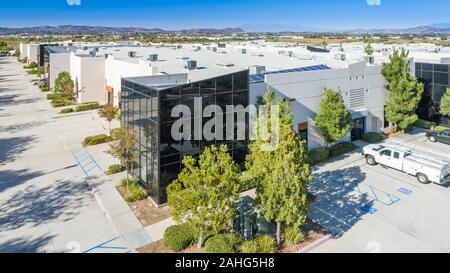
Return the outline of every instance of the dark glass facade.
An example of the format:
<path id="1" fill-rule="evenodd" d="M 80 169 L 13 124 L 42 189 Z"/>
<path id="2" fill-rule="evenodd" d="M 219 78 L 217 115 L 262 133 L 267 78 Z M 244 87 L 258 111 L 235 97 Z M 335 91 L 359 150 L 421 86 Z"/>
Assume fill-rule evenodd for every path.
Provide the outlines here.
<path id="1" fill-rule="evenodd" d="M 450 80 L 450 64 L 415 63 L 416 76 L 424 85 L 424 93 L 417 112 L 418 116 L 423 119 L 433 121 L 445 125 L 450 125 L 450 118 L 442 116 L 438 114 L 441 99 L 446 90 L 449 86 Z"/>
<path id="2" fill-rule="evenodd" d="M 214 117 L 202 118 L 194 117 L 194 98 L 202 98 L 203 110 L 206 106 L 215 104 L 223 107 L 225 112 L 225 105 L 240 105 L 247 107 L 249 103 L 249 90 L 248 71 L 244 71 L 198 82 L 194 82 L 165 89 L 156 89 L 149 85 L 143 85 L 131 78 L 122 80 L 122 122 L 132 126 L 138 138 L 138 147 L 140 155 L 139 161 L 135 163 L 132 174 L 139 178 L 143 186 L 148 190 L 149 194 L 156 203 L 161 205 L 167 202 L 166 189 L 169 184 L 177 178 L 183 166 L 181 162 L 183 157 L 189 155 L 197 157 L 201 154 L 204 148 L 212 145 L 226 144 L 235 161 L 240 164 L 244 163 L 247 152 L 248 122 L 246 122 L 245 133 L 245 140 L 238 141 L 235 134 L 234 139 L 228 140 L 206 139 L 201 136 L 201 140 L 175 140 L 171 135 L 172 125 L 180 118 L 171 116 L 172 108 L 177 105 L 185 105 L 189 107 L 192 113 L 189 119 L 191 126 L 190 130 L 194 136 L 194 124 L 204 125 Z M 215 119 L 223 118 L 216 114 Z M 226 121 L 224 117 L 223 122 L 225 128 Z"/>

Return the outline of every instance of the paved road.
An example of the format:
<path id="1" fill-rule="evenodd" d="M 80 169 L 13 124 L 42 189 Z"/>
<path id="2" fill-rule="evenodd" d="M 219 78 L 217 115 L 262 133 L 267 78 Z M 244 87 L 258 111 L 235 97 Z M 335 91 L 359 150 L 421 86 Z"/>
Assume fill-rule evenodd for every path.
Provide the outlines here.
<path id="1" fill-rule="evenodd" d="M 31 78 L 13 58 L 0 58 L 0 252 L 69 252 L 73 251 L 104 252 L 125 252 L 129 251 L 110 224 L 95 200 L 85 179 L 85 172 L 79 167 L 67 145 L 78 141 L 67 141 L 73 131 L 87 135 L 97 123 L 88 124 L 85 116 L 77 122 L 77 118 L 54 118 L 55 111 L 36 88 L 31 85 Z"/>

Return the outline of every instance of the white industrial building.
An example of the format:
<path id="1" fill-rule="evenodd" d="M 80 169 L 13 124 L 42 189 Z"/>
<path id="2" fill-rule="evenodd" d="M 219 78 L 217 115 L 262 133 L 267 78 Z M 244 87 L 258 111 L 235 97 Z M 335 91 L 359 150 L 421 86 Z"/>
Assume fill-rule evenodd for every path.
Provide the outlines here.
<path id="1" fill-rule="evenodd" d="M 136 43 L 115 44 L 71 45 L 63 50 L 54 50 L 50 53 L 49 78 L 51 89 L 58 72 L 69 71 L 75 83 L 75 88 L 79 93 L 79 102 L 96 101 L 103 103 L 112 103 L 116 106 L 120 105 L 121 84 L 122 78 L 180 74 L 185 74 L 186 82 L 193 82 L 246 69 L 250 70 L 250 103 L 255 104 L 259 96 L 263 96 L 268 88 L 272 89 L 278 97 L 288 99 L 291 103 L 294 116 L 294 129 L 307 139 L 310 149 L 323 146 L 323 141 L 315 128 L 314 119 L 319 107 L 324 88 L 331 88 L 340 91 L 354 120 L 352 132 L 342 140 L 357 140 L 364 132 L 380 131 L 385 127 L 384 114 L 385 101 L 388 95 L 383 77 L 381 73 L 382 63 L 387 62 L 392 50 L 402 48 L 394 45 L 373 44 L 374 52 L 372 57 L 365 56 L 363 43 L 355 43 L 340 45 L 331 45 L 317 50 L 306 45 L 279 43 L 266 43 L 261 40 L 243 43 L 171 45 L 155 45 L 143 46 Z M 426 55 L 446 59 L 446 48 L 426 45 L 407 45 L 402 47 L 409 50 L 412 58 Z M 413 61 L 411 67 L 414 72 Z"/>

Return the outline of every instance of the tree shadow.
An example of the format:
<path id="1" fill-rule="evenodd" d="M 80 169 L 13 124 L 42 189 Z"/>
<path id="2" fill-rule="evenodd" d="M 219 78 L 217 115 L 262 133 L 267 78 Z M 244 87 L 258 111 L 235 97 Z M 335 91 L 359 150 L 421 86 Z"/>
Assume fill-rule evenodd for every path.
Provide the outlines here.
<path id="1" fill-rule="evenodd" d="M 36 121 L 34 122 L 30 122 L 18 124 L 15 124 L 7 126 L 0 126 L 0 131 L 2 132 L 15 133 L 30 129 L 36 127 L 41 126 L 47 123 L 48 122 L 42 121 Z"/>
<path id="2" fill-rule="evenodd" d="M 30 237 L 14 238 L 0 244 L 0 253 L 35 253 L 43 251 L 45 246 L 48 245 L 55 236 L 45 235 L 33 239 Z"/>
<path id="3" fill-rule="evenodd" d="M 43 175 L 43 173 L 41 172 L 30 172 L 27 170 L 19 170 L 15 171 L 9 170 L 5 170 L 7 171 L 0 171 L 0 193 L 10 188 L 17 186 L 26 182 L 32 179 Z"/>
<path id="4" fill-rule="evenodd" d="M 28 224 L 33 227 L 48 223 L 53 220 L 57 219 L 65 222 L 74 218 L 77 214 L 76 209 L 85 205 L 86 200 L 90 193 L 87 183 L 81 182 L 76 182 L 68 180 L 61 180 L 44 187 L 40 187 L 32 185 L 10 196 L 7 200 L 3 200 L 0 210 L 0 231 L 8 231 L 17 229 Z"/>
<path id="5" fill-rule="evenodd" d="M 5 164 L 13 160 L 23 152 L 26 150 L 28 145 L 35 140 L 35 136 L 22 136 L 24 137 L 4 138 L 0 139 L 0 166 Z"/>
<path id="6" fill-rule="evenodd" d="M 360 184 L 364 182 L 366 178 L 366 174 L 362 172 L 360 167 L 350 167 L 345 169 L 329 171 L 313 175 L 313 180 L 309 186 L 309 192 L 316 198 L 311 204 L 310 214 L 309 217 L 315 222 L 319 224 L 326 229 L 336 237 L 342 236 L 346 232 L 353 227 L 356 223 L 360 221 L 362 216 L 368 213 L 367 209 L 370 209 L 373 205 L 374 200 L 365 194 L 355 190 Z"/>

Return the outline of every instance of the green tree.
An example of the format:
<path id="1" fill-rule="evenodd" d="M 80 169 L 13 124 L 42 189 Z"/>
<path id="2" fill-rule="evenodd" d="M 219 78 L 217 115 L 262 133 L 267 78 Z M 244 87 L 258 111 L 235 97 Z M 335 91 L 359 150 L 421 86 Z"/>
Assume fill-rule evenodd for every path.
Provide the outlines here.
<path id="1" fill-rule="evenodd" d="M 410 53 L 404 50 L 401 51 L 395 50 L 390 58 L 390 63 L 383 64 L 382 73 L 388 83 L 389 96 L 386 103 L 386 119 L 390 122 L 391 131 L 396 132 L 399 128 L 403 130 L 407 129 L 411 125 L 418 119 L 416 112 L 424 90 L 424 85 L 418 82 L 416 77 L 411 76 L 407 58 Z"/>
<path id="2" fill-rule="evenodd" d="M 367 46 L 365 46 L 364 50 L 367 55 L 372 56 L 374 52 L 374 50 L 370 42 L 368 42 Z"/>
<path id="3" fill-rule="evenodd" d="M 330 89 L 324 88 L 324 94 L 322 99 L 320 103 L 320 108 L 315 119 L 317 129 L 320 133 L 324 139 L 327 146 L 339 140 L 349 133 L 351 126 L 351 115 L 346 108 L 342 95 L 338 92 L 334 90 Z"/>
<path id="4" fill-rule="evenodd" d="M 409 68 L 407 59 L 409 55 L 409 52 L 403 49 L 400 51 L 394 50 L 393 54 L 389 57 L 389 62 L 383 64 L 382 69 L 382 74 L 388 83 L 387 89 L 390 90 L 389 86 L 393 81 L 398 79 L 404 75 L 410 73 L 410 68 Z"/>
<path id="5" fill-rule="evenodd" d="M 390 85 L 390 93 L 386 103 L 386 119 L 393 124 L 391 127 L 395 133 L 399 128 L 404 130 L 417 121 L 418 117 L 415 113 L 422 96 L 424 89 L 423 83 L 419 83 L 417 79 L 406 74 L 394 81 Z"/>
<path id="6" fill-rule="evenodd" d="M 450 116 L 450 88 L 447 88 L 446 92 L 441 99 L 440 104 L 440 114 L 447 116 Z"/>
<path id="7" fill-rule="evenodd" d="M 138 152 L 136 148 L 137 141 L 137 137 L 132 127 L 128 125 L 124 124 L 118 130 L 115 134 L 115 138 L 113 142 L 110 143 L 110 148 L 109 153 L 114 157 L 120 160 L 125 167 L 127 171 L 127 192 L 128 190 L 128 184 L 129 178 L 128 176 L 132 166 L 139 158 Z"/>
<path id="8" fill-rule="evenodd" d="M 61 72 L 60 72 L 55 80 L 54 91 L 55 93 L 60 94 L 65 97 L 69 99 L 73 103 L 75 99 L 74 87 L 74 83 L 69 73 L 65 71 Z"/>
<path id="9" fill-rule="evenodd" d="M 226 228 L 234 213 L 235 204 L 239 197 L 239 189 L 238 168 L 227 151 L 227 146 L 223 145 L 219 148 L 213 146 L 206 148 L 198 160 L 186 155 L 183 161 L 184 167 L 177 179 L 167 187 L 168 203 L 172 210 L 172 215 L 177 222 L 186 222 L 198 235 L 198 248 L 202 247 L 205 235 L 209 233 L 217 233 Z"/>
<path id="10" fill-rule="evenodd" d="M 113 119 L 114 119 L 116 114 L 116 110 L 114 106 L 111 104 L 106 104 L 98 110 L 99 115 L 107 120 L 109 125 L 109 130 L 111 136 L 111 123 Z"/>
<path id="11" fill-rule="evenodd" d="M 279 112 L 279 133 L 275 134 L 279 141 L 277 145 L 276 149 L 263 149 L 272 140 L 265 140 L 258 136 L 255 141 L 250 144 L 250 153 L 246 159 L 246 165 L 248 172 L 257 182 L 257 193 L 256 202 L 262 216 L 269 221 L 275 221 L 277 224 L 277 244 L 281 245 L 281 229 L 283 224 L 289 227 L 299 228 L 305 222 L 309 208 L 309 204 L 307 196 L 307 186 L 311 178 L 311 173 L 309 164 L 307 164 L 307 145 L 292 128 L 292 113 L 290 109 L 288 101 L 283 101 L 279 99 L 277 104 L 281 108 Z M 272 112 L 273 106 L 265 108 Z M 265 116 L 270 116 L 274 114 L 266 112 Z"/>

